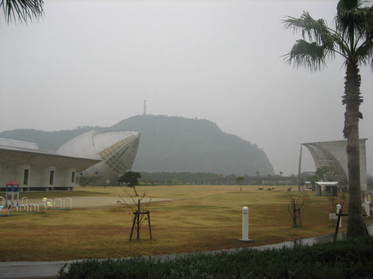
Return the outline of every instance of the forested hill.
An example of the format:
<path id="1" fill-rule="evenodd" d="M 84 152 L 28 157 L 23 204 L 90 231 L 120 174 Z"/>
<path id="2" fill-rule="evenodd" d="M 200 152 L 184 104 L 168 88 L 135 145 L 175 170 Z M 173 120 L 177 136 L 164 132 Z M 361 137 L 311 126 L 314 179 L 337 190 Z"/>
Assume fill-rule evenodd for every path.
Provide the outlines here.
<path id="1" fill-rule="evenodd" d="M 141 115 L 126 119 L 110 127 L 97 127 L 93 129 L 104 131 L 137 131 L 141 133 L 140 145 L 133 169 L 138 171 L 159 172 L 205 172 L 225 174 L 254 175 L 258 172 L 262 175 L 273 174 L 273 168 L 265 153 L 255 145 L 234 135 L 228 134 L 219 129 L 215 123 L 206 120 L 154 115 Z M 54 150 L 68 140 L 93 128 L 85 127 L 72 130 L 49 132 L 33 130 L 19 130 L 7 131 L 0 133 L 0 137 L 5 137 L 36 142 L 42 149 Z"/>

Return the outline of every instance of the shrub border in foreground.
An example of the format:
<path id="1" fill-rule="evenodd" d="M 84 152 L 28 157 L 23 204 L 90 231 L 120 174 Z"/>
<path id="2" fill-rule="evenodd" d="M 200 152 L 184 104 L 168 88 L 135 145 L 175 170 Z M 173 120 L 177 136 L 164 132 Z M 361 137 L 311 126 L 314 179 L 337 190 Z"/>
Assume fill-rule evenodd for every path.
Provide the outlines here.
<path id="1" fill-rule="evenodd" d="M 144 257 L 116 260 L 87 260 L 71 264 L 62 268 L 58 275 L 57 279 L 73 279 L 78 278 L 83 279 L 87 278 L 94 279 L 98 278 L 119 279 L 132 279 L 149 278 L 153 279 L 186 278 L 200 279 L 205 278 L 282 278 L 334 278 L 373 278 L 373 237 L 340 241 L 335 243 L 321 244 L 310 246 L 301 246 L 293 248 L 285 248 L 260 251 L 252 249 L 242 250 L 238 252 L 230 253 L 204 254 L 200 253 L 168 259 L 157 257 Z"/>

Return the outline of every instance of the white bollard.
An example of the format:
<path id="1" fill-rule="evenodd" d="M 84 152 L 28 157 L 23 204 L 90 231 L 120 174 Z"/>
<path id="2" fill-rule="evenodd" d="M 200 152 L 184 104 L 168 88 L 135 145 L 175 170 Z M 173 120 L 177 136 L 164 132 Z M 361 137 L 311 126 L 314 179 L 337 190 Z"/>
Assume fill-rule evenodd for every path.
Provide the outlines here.
<path id="1" fill-rule="evenodd" d="M 336 214 L 340 214 L 342 212 L 340 212 L 342 207 L 341 204 L 337 204 L 336 207 Z M 342 216 L 340 217 L 339 228 L 343 227 L 342 226 Z M 337 215 L 337 219 L 338 221 L 338 217 Z"/>
<path id="2" fill-rule="evenodd" d="M 46 212 L 47 208 L 47 201 L 48 201 L 47 197 L 43 197 L 42 200 L 42 205 L 44 205 L 44 209 Z"/>
<path id="3" fill-rule="evenodd" d="M 366 198 L 362 204 L 363 208 L 364 208 L 365 212 L 367 215 L 367 217 L 370 217 L 370 201 Z"/>
<path id="4" fill-rule="evenodd" d="M 245 206 L 242 209 L 242 236 L 241 241 L 247 242 L 251 242 L 254 240 L 249 239 L 249 208 Z"/>

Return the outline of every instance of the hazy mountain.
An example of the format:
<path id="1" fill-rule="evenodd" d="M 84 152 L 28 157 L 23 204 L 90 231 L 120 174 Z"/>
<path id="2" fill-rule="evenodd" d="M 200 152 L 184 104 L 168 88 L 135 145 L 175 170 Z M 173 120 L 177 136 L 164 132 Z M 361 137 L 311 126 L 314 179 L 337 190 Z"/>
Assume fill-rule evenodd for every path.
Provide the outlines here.
<path id="1" fill-rule="evenodd" d="M 131 130 L 140 132 L 141 136 L 139 149 L 133 169 L 138 171 L 199 172 L 209 172 L 225 174 L 241 174 L 255 175 L 258 171 L 261 175 L 274 174 L 273 168 L 265 153 L 255 145 L 234 135 L 228 134 L 219 129 L 216 124 L 208 120 L 152 115 L 142 115 L 126 119 L 110 127 L 94 127 L 95 130 L 112 131 Z M 93 127 L 83 127 L 72 130 L 67 130 L 51 132 L 32 130 L 19 130 L 7 131 L 0 133 L 0 137 L 4 137 L 36 142 L 43 149 L 54 150 L 70 139 L 93 128 Z"/>

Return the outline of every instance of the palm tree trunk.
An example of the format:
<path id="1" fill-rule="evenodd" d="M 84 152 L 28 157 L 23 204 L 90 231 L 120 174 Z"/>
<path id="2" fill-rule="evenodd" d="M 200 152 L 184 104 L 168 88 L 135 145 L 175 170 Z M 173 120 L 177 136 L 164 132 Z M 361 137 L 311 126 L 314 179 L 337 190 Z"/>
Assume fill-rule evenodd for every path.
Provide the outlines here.
<path id="1" fill-rule="evenodd" d="M 362 118 L 359 108 L 362 99 L 360 95 L 360 85 L 361 79 L 359 73 L 359 69 L 356 60 L 352 59 L 347 61 L 347 65 L 345 80 L 345 94 L 343 97 L 343 102 L 346 106 L 345 119 L 344 135 L 347 140 L 347 147 L 346 147 L 348 162 L 348 173 L 349 195 L 349 205 L 347 235 L 348 238 L 352 238 L 366 235 L 366 227 L 362 216 L 361 203 L 360 168 L 360 152 L 359 129 L 359 118 Z"/>

